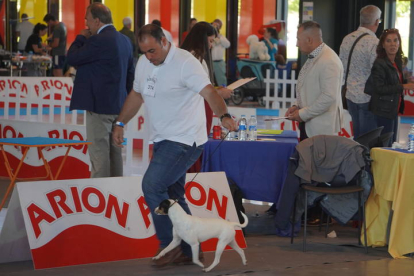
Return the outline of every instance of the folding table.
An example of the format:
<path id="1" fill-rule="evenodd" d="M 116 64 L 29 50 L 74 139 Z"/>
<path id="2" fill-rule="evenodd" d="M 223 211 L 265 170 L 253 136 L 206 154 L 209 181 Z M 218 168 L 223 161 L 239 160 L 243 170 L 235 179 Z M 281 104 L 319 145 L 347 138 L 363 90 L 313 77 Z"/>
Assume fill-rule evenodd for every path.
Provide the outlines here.
<path id="1" fill-rule="evenodd" d="M 25 178 L 25 180 L 30 180 L 45 179 L 49 177 L 53 180 L 57 179 L 62 169 L 70 150 L 73 146 L 84 145 L 88 145 L 92 142 L 85 141 L 64 139 L 60 139 L 44 137 L 24 137 L 22 138 L 8 138 L 0 139 L 0 148 L 2 152 L 4 158 L 5 166 L 11 181 L 5 194 L 1 202 L 0 206 L 0 210 L 1 210 L 9 194 L 13 189 L 19 172 L 23 164 L 28 151 L 31 148 L 37 148 L 38 153 L 43 162 L 46 171 L 46 175 L 42 177 L 30 178 Z M 58 147 L 63 146 L 67 147 L 66 153 L 55 175 L 52 173 L 48 162 L 43 155 L 42 150 L 47 147 Z M 7 157 L 4 147 L 5 145 L 12 146 L 22 147 L 22 156 L 18 165 L 14 172 Z"/>

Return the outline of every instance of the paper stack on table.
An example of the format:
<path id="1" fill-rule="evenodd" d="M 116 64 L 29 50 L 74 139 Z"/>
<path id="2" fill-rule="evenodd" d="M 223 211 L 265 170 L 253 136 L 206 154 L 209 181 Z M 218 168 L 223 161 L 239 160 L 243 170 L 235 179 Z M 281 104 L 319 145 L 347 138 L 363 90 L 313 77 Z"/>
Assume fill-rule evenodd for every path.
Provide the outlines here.
<path id="1" fill-rule="evenodd" d="M 283 130 L 274 130 L 262 129 L 258 129 L 257 132 L 258 134 L 265 135 L 279 135 L 283 133 Z"/>

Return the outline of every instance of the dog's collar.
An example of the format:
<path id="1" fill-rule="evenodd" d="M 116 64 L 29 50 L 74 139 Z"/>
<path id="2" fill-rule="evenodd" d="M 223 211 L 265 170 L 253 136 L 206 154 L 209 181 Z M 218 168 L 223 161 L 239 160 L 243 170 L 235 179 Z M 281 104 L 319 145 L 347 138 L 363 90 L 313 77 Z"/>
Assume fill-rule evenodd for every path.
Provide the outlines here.
<path id="1" fill-rule="evenodd" d="M 175 200 L 174 201 L 170 206 L 169 208 L 170 208 L 179 201 L 177 199 Z"/>

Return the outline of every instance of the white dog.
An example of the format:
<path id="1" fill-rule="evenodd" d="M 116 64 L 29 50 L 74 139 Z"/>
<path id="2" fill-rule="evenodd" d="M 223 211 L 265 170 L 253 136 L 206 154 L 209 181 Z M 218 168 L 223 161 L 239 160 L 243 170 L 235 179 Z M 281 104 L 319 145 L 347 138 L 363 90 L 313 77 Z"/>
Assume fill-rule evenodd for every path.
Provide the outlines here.
<path id="1" fill-rule="evenodd" d="M 202 269 L 206 272 L 210 271 L 213 268 L 219 263 L 221 255 L 227 245 L 231 246 L 241 257 L 244 265 L 247 263 L 244 252 L 238 245 L 235 239 L 235 225 L 243 228 L 247 226 L 248 222 L 247 216 L 242 213 L 245 220 L 243 224 L 237 223 L 215 218 L 199 218 L 194 216 L 188 215 L 176 201 L 171 199 L 161 201 L 160 206 L 155 209 L 155 213 L 159 215 L 168 215 L 173 225 L 173 239 L 171 243 L 155 257 L 152 259 L 158 259 L 173 249 L 181 244 L 182 239 L 192 247 L 192 256 L 193 262 L 203 268 L 205 267 L 199 260 L 199 243 L 212 238 L 218 238 L 218 240 L 214 262 L 206 269 Z"/>
<path id="2" fill-rule="evenodd" d="M 251 35 L 247 37 L 246 42 L 249 46 L 249 59 L 256 60 L 266 61 L 270 60 L 270 55 L 268 54 L 268 50 L 264 42 L 262 41 L 259 42 L 259 38 L 255 35 Z"/>

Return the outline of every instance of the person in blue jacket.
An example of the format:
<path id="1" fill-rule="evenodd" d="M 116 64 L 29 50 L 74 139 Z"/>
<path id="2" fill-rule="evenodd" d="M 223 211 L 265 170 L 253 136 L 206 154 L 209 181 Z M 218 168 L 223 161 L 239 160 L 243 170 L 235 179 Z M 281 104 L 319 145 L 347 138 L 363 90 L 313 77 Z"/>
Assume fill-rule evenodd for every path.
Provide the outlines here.
<path id="1" fill-rule="evenodd" d="M 131 43 L 129 38 L 118 32 L 112 24 L 111 10 L 101 3 L 95 2 L 88 7 L 86 13 L 86 24 L 88 28 L 81 31 L 72 44 L 67 55 L 67 61 L 69 65 L 74 66 L 77 70 L 70 106 L 70 110 L 86 110 L 86 124 L 87 140 L 93 142 L 89 147 L 89 153 L 92 167 L 91 172 L 91 177 L 111 177 L 123 175 L 123 161 L 120 148 L 114 145 L 112 141 L 112 130 L 126 98 L 132 87 L 134 76 L 134 69 Z"/>

